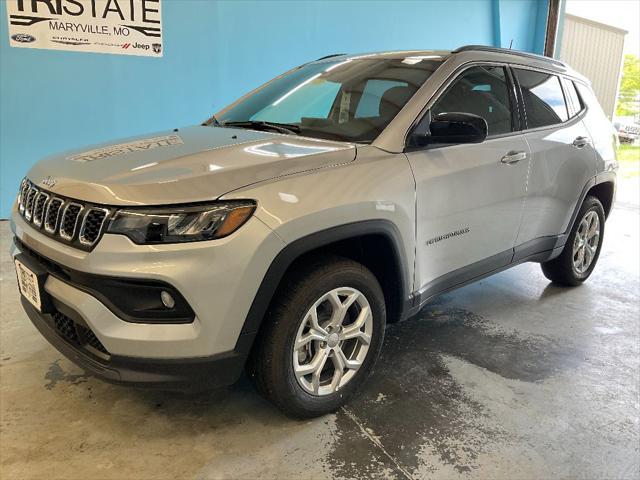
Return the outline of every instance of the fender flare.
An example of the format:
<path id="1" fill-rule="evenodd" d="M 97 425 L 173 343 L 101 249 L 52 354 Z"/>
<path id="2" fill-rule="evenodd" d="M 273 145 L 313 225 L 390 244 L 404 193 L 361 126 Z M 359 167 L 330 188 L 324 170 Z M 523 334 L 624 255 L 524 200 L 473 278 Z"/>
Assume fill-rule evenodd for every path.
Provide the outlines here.
<path id="1" fill-rule="evenodd" d="M 614 187 L 614 199 L 615 197 L 616 173 L 612 171 L 607 171 L 596 175 L 587 181 L 587 182 L 583 188 L 573 211 L 566 230 L 565 232 L 558 236 L 554 246 L 554 250 L 564 246 L 574 225 L 581 207 L 590 190 L 597 185 L 605 183 L 612 183 Z"/>
<path id="2" fill-rule="evenodd" d="M 392 246 L 395 261 L 399 267 L 403 310 L 409 296 L 406 278 L 407 262 L 405 251 L 399 230 L 390 220 L 367 220 L 342 225 L 319 231 L 300 238 L 288 244 L 277 254 L 267 271 L 259 287 L 245 320 L 241 333 L 241 338 L 245 335 L 255 335 L 258 331 L 276 290 L 289 267 L 301 256 L 321 247 L 343 240 L 370 235 L 381 235 L 387 238 Z"/>

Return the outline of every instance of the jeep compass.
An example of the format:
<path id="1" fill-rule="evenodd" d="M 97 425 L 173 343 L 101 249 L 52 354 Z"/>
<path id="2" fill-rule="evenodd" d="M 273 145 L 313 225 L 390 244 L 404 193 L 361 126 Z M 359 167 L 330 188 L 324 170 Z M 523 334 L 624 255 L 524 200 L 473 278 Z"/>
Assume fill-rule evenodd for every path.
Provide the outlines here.
<path id="1" fill-rule="evenodd" d="M 414 315 L 435 296 L 523 262 L 539 262 L 546 277 L 559 284 L 576 287 L 589 277 L 597 262 L 616 188 L 615 132 L 598 104 L 588 80 L 557 60 L 521 52 L 468 45 L 453 51 L 409 51 L 330 56 L 298 66 L 251 92 L 200 124 L 53 155 L 37 163 L 22 181 L 12 215 L 13 253 L 24 309 L 41 334 L 64 355 L 88 371 L 108 381 L 179 390 L 211 388 L 234 383 L 246 368 L 259 391 L 290 416 L 306 419 L 336 410 L 354 394 L 370 374 L 383 344 L 385 325 Z"/>

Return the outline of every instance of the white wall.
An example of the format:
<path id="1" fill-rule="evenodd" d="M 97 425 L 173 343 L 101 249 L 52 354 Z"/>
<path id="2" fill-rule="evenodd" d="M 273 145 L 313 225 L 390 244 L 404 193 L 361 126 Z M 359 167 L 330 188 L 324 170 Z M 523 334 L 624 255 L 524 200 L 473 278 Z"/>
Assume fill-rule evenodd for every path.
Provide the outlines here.
<path id="1" fill-rule="evenodd" d="M 611 119 L 615 109 L 623 58 L 624 38 L 627 32 L 621 29 L 572 15 L 566 13 L 564 23 L 560 55 L 560 59 L 591 80 L 595 93 L 605 112 Z"/>

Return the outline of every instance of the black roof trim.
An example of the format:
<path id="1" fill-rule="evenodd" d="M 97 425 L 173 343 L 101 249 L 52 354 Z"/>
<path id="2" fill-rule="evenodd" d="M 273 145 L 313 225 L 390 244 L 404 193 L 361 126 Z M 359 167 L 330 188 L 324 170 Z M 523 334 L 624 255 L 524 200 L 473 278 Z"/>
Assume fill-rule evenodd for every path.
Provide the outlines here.
<path id="1" fill-rule="evenodd" d="M 514 55 L 533 59 L 553 64 L 562 67 L 567 67 L 561 62 L 552 58 L 532 53 L 509 49 L 482 45 L 466 45 L 456 49 L 451 52 L 453 54 L 469 51 L 482 51 Z"/>
<path id="2" fill-rule="evenodd" d="M 315 60 L 316 61 L 318 61 L 330 58 L 335 57 L 346 55 L 345 53 L 339 53 L 335 54 L 332 54 L 324 56 Z"/>

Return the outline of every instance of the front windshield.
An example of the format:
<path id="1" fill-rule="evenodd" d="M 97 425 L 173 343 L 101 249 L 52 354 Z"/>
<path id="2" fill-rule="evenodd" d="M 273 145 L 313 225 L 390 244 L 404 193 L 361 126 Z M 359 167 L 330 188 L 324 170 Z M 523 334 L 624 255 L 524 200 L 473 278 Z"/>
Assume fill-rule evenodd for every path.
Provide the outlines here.
<path id="1" fill-rule="evenodd" d="M 440 64 L 442 59 L 437 56 L 415 56 L 403 58 L 355 58 L 306 64 L 270 82 L 246 98 L 228 107 L 217 115 L 219 124 L 230 126 L 238 121 L 245 128 L 269 127 L 259 122 L 288 126 L 289 130 L 304 136 L 358 142 L 371 142 L 377 137 Z"/>

